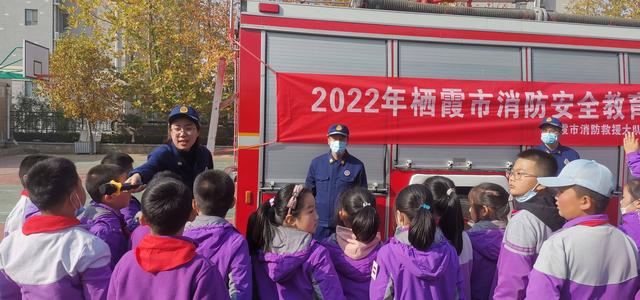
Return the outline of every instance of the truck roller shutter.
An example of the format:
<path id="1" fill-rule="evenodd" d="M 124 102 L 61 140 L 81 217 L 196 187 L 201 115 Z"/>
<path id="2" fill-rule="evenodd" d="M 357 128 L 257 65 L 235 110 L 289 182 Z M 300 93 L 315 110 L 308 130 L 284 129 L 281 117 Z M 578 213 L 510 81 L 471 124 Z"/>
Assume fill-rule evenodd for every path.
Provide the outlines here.
<path id="1" fill-rule="evenodd" d="M 292 72 L 305 73 L 385 76 L 387 72 L 387 48 L 385 40 L 349 38 L 315 35 L 267 32 L 266 53 L 266 60 L 277 72 Z M 280 144 L 267 146 L 264 155 L 264 182 L 278 184 L 290 182 L 304 182 L 311 160 L 316 156 L 330 151 L 324 139 L 323 144 Z M 383 171 L 385 152 L 385 145 L 349 145 L 348 150 L 365 164 L 368 181 L 370 185 L 375 182 L 383 186 L 385 175 Z M 275 74 L 267 71 L 266 88 L 266 117 L 264 126 L 265 130 L 265 141 L 276 140 L 276 105 Z M 349 120 L 345 118 L 344 123 L 348 125 Z"/>

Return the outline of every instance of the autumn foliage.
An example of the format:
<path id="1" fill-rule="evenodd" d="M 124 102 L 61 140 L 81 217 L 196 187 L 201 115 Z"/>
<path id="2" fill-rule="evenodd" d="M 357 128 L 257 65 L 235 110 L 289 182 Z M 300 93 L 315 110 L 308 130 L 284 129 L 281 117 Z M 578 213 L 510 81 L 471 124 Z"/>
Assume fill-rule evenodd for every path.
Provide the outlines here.
<path id="1" fill-rule="evenodd" d="M 204 112 L 210 110 L 215 82 L 216 67 L 220 57 L 225 57 L 228 61 L 232 61 L 232 52 L 227 39 L 228 15 L 228 6 L 227 2 L 170 0 L 68 0 L 66 8 L 70 14 L 70 24 L 74 31 L 86 32 L 97 47 L 112 59 L 116 66 L 113 79 L 123 83 L 118 86 L 116 99 L 129 102 L 135 107 L 147 112 L 166 112 L 177 104 L 189 104 Z M 227 68 L 226 84 L 231 84 L 233 66 Z M 53 65 L 56 59 L 55 54 L 51 60 Z"/>

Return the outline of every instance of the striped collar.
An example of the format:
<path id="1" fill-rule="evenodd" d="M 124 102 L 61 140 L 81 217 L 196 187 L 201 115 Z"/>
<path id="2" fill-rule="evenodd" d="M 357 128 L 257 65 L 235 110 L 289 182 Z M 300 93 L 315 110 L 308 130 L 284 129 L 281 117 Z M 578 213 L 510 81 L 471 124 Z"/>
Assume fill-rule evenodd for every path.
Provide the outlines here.
<path id="1" fill-rule="evenodd" d="M 568 221 L 568 222 L 563 225 L 563 228 L 568 228 L 580 225 L 585 226 L 593 227 L 608 224 L 609 220 L 608 216 L 604 214 L 596 214 L 594 215 L 590 215 L 578 217 Z"/>

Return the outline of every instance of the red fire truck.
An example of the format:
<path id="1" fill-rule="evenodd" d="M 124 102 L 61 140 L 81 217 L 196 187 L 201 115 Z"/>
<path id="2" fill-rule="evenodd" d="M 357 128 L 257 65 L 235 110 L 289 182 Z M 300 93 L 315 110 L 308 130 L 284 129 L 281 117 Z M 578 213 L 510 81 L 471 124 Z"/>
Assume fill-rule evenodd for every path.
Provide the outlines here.
<path id="1" fill-rule="evenodd" d="M 304 183 L 311 159 L 328 151 L 325 133 L 331 121 L 340 120 L 351 127 L 350 152 L 364 162 L 370 190 L 375 194 L 385 236 L 393 231 L 393 207 L 395 195 L 408 184 L 422 182 L 426 177 L 437 174 L 452 177 L 462 195 L 479 182 L 493 182 L 506 186 L 505 169 L 509 168 L 518 152 L 539 143 L 538 118 L 518 119 L 518 132 L 531 132 L 527 134 L 503 134 L 502 127 L 458 120 L 435 120 L 434 126 L 463 128 L 459 141 L 489 132 L 500 142 L 482 143 L 451 142 L 454 131 L 431 132 L 431 140 L 419 140 L 412 144 L 411 139 L 385 138 L 407 129 L 399 120 L 388 130 L 372 115 L 370 126 L 378 131 L 367 131 L 365 116 L 348 113 L 340 104 L 349 89 L 332 90 L 328 80 L 337 85 L 358 79 L 397 84 L 405 78 L 442 79 L 473 86 L 498 82 L 530 84 L 535 90 L 537 83 L 552 89 L 563 83 L 603 85 L 604 91 L 640 83 L 640 30 L 634 22 L 625 23 L 616 19 L 568 17 L 564 23 L 561 15 L 554 15 L 543 10 L 523 11 L 468 9 L 455 15 L 433 5 L 407 2 L 403 5 L 414 12 L 390 10 L 372 2 L 358 4 L 361 8 L 330 7 L 316 5 L 242 1 L 239 22 L 235 25 L 239 57 L 237 84 L 239 99 L 237 103 L 238 126 L 236 226 L 244 233 L 249 215 L 286 183 Z M 321 84 L 327 83 L 327 101 L 321 104 L 329 110 L 327 116 L 290 111 L 290 121 L 302 123 L 293 132 L 277 119 L 287 113 L 280 104 L 279 74 L 295 74 L 295 78 L 304 78 L 304 74 L 315 74 Z M 584 123 L 568 130 L 561 142 L 576 149 L 583 158 L 594 159 L 608 166 L 615 175 L 619 190 L 628 176 L 621 146 L 621 128 L 604 135 L 594 134 L 579 135 Z M 625 122 L 632 122 L 631 112 L 625 107 L 622 118 L 611 114 L 601 118 L 620 121 L 625 131 L 640 129 Z M 311 101 L 305 107 L 312 106 L 319 96 L 308 89 L 306 98 L 297 99 L 294 92 L 288 93 L 289 101 Z M 590 127 L 587 119 L 586 129 L 593 128 L 599 133 L 617 124 Z M 610 215 L 617 219 L 617 202 L 612 200 Z M 613 19 L 625 26 L 598 25 L 585 23 L 614 23 Z M 411 87 L 408 87 L 406 108 L 411 104 Z M 381 99 L 386 90 L 383 85 L 378 92 Z M 363 86 L 361 107 L 366 105 Z M 624 105 L 636 98 L 628 96 Z M 383 120 L 392 118 L 390 111 Z M 314 130 L 302 132 L 306 126 Z M 549 95 L 549 102 L 558 100 Z M 543 83 L 554 83 L 551 88 Z"/>

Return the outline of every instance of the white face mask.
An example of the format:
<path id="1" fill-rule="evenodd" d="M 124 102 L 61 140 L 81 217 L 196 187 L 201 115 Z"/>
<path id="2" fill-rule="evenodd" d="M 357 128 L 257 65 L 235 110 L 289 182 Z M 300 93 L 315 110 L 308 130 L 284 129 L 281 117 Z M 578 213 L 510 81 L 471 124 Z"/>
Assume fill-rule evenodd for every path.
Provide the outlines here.
<path id="1" fill-rule="evenodd" d="M 556 143 L 558 140 L 558 134 L 546 132 L 541 134 L 541 140 L 544 144 L 548 145 L 552 145 Z"/>
<path id="2" fill-rule="evenodd" d="M 346 148 L 346 141 L 344 141 L 332 140 L 329 145 L 330 149 L 333 153 L 339 154 L 343 154 L 345 152 Z"/>

